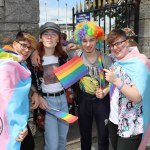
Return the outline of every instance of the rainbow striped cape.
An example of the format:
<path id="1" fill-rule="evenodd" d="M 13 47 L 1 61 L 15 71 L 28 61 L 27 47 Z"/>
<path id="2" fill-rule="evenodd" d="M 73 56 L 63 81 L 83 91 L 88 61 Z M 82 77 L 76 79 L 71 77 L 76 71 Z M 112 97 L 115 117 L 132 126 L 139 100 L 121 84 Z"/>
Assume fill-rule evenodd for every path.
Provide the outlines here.
<path id="1" fill-rule="evenodd" d="M 139 53 L 139 51 L 135 48 L 123 59 L 118 61 L 113 65 L 120 65 L 128 75 L 129 76 L 136 87 L 141 95 L 142 99 L 143 110 L 144 128 L 144 135 L 146 131 L 149 123 L 150 123 L 150 60 L 144 55 Z"/>
<path id="2" fill-rule="evenodd" d="M 20 150 L 20 142 L 17 142 L 16 139 L 21 131 L 23 131 L 26 127 L 29 114 L 29 102 L 28 95 L 31 84 L 30 72 L 25 67 L 21 66 L 18 62 L 20 60 L 18 56 L 13 52 L 9 51 L 6 51 L 1 49 L 0 52 L 0 149 L 3 150 Z"/>

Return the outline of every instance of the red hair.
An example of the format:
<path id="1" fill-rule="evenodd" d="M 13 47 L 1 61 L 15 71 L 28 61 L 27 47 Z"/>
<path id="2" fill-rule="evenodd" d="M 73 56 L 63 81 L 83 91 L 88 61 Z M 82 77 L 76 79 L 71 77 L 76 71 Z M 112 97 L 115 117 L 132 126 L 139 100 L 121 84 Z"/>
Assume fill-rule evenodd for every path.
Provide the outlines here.
<path id="1" fill-rule="evenodd" d="M 61 37 L 59 33 L 59 41 L 56 46 L 55 49 L 54 54 L 53 55 L 58 57 L 62 57 L 66 55 L 65 51 L 63 51 L 62 44 L 61 43 L 61 39 L 60 41 Z M 37 50 L 41 59 L 42 62 L 43 55 L 44 57 L 45 51 L 44 46 L 42 42 L 39 42 L 37 48 Z"/>

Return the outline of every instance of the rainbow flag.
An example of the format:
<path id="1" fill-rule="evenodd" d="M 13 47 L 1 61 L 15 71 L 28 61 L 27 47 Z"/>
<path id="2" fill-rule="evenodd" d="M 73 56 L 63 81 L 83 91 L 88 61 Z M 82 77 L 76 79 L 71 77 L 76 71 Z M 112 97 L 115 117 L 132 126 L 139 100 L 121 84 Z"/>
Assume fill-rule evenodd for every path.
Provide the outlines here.
<path id="1" fill-rule="evenodd" d="M 20 62 L 21 61 L 21 57 L 16 53 L 12 51 L 1 49 L 0 50 L 0 59 L 7 59 L 16 60 L 14 61 Z"/>
<path id="2" fill-rule="evenodd" d="M 31 84 L 30 71 L 20 65 L 16 60 L 20 60 L 18 59 L 14 59 L 18 57 L 14 55 L 15 56 L 11 57 L 11 51 L 8 55 L 6 54 L 4 59 L 3 55 L 7 52 L 3 50 L 0 50 L 0 100 L 0 149 L 3 150 L 20 150 L 20 146 L 21 142 L 17 142 L 16 139 L 21 131 L 23 131 L 26 127 L 28 119 L 29 113 L 29 100 L 28 95 Z M 2 58 L 1 56 L 2 53 Z"/>
<path id="3" fill-rule="evenodd" d="M 88 73 L 88 71 L 86 67 L 83 63 L 82 57 L 81 59 L 79 56 L 77 56 L 75 57 L 63 65 L 59 67 L 54 70 L 55 75 L 56 75 L 60 82 L 63 86 L 66 89 L 70 87 L 70 86 L 77 82 L 77 81 Z"/>
<path id="4" fill-rule="evenodd" d="M 78 117 L 73 115 L 59 110 L 54 108 L 50 108 L 49 111 L 45 111 L 48 113 L 58 118 L 59 119 L 60 119 L 68 123 L 73 123 L 78 120 Z M 54 112 L 51 112 L 52 111 Z"/>

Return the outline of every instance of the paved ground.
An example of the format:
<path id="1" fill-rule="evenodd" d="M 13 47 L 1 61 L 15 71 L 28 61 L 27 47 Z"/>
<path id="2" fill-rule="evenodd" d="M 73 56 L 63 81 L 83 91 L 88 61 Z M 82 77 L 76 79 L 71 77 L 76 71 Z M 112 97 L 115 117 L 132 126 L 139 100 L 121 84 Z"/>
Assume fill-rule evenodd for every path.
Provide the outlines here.
<path id="1" fill-rule="evenodd" d="M 70 124 L 70 129 L 68 135 L 67 141 L 66 150 L 81 150 L 80 145 L 80 138 L 78 126 L 78 123 L 77 122 L 73 124 Z M 34 138 L 35 140 L 36 146 L 35 150 L 43 150 L 43 143 L 44 145 L 43 137 L 43 133 L 38 131 L 35 136 Z M 92 150 L 97 150 L 97 142 L 96 129 L 95 122 L 93 125 L 93 141 Z M 111 147 L 110 150 L 112 150 Z"/>
<path id="2" fill-rule="evenodd" d="M 68 135 L 67 141 L 66 150 L 81 150 L 80 145 L 80 138 L 78 126 L 77 122 L 73 124 L 70 124 L 70 129 Z M 35 138 L 34 136 L 36 146 L 35 150 L 44 150 L 43 146 L 44 144 L 43 136 L 43 132 L 40 132 L 38 131 L 35 136 Z M 96 129 L 95 122 L 93 125 L 93 141 L 92 150 L 98 150 L 97 146 L 97 142 Z M 148 145 L 148 146 L 146 150 L 150 150 L 150 139 Z M 112 150 L 111 145 L 109 149 L 110 150 Z"/>

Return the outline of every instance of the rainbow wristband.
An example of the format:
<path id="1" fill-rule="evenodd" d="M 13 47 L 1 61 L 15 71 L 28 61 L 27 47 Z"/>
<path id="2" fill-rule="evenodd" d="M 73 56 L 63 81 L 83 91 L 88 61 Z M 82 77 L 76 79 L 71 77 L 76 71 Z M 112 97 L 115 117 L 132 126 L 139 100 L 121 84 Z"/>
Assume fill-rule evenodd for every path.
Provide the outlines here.
<path id="1" fill-rule="evenodd" d="M 122 82 L 122 83 L 118 88 L 119 91 L 123 88 L 124 84 L 124 82 Z"/>

